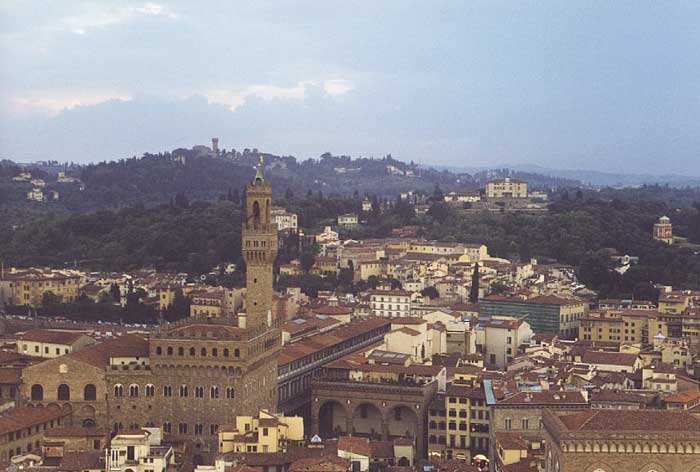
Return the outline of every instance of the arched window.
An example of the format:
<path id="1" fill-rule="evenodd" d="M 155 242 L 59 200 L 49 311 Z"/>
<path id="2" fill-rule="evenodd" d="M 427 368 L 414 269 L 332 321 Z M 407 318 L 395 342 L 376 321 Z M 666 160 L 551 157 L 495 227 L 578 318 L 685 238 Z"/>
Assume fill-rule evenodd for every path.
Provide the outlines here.
<path id="1" fill-rule="evenodd" d="M 178 350 L 178 355 L 180 356 L 184 356 L 184 349 L 183 347 L 179 347 Z"/>
<path id="2" fill-rule="evenodd" d="M 120 384 L 116 384 L 114 387 L 114 396 L 117 397 L 122 397 L 123 395 L 123 386 Z"/>
<path id="3" fill-rule="evenodd" d="M 84 388 L 84 400 L 87 401 L 95 401 L 96 399 L 96 388 L 94 384 L 86 384 Z"/>
<path id="4" fill-rule="evenodd" d="M 135 384 L 131 384 L 129 388 L 129 396 L 132 397 L 138 397 L 139 393 L 139 386 Z"/>
<path id="5" fill-rule="evenodd" d="M 31 395 L 32 401 L 37 402 L 39 402 L 44 400 L 44 387 L 38 384 L 33 384 L 32 387 Z"/>
<path id="6" fill-rule="evenodd" d="M 207 355 L 207 349 L 203 347 L 202 349 L 201 347 L 201 356 L 206 357 Z"/>
<path id="7" fill-rule="evenodd" d="M 186 385 L 182 385 L 181 387 L 180 385 L 180 397 L 188 397 L 188 388 Z"/>
<path id="8" fill-rule="evenodd" d="M 58 400 L 65 401 L 70 401 L 70 389 L 68 385 L 64 384 L 60 384 L 58 387 L 57 392 L 57 396 Z"/>
<path id="9" fill-rule="evenodd" d="M 145 395 L 148 397 L 153 397 L 155 393 L 155 388 L 153 384 L 147 384 L 145 387 Z"/>
<path id="10" fill-rule="evenodd" d="M 163 431 L 167 433 L 171 433 L 172 427 L 170 422 L 164 422 L 163 425 Z"/>
<path id="11" fill-rule="evenodd" d="M 212 355 L 213 357 L 217 357 L 218 355 L 218 350 L 217 348 L 213 348 L 212 351 Z"/>
<path id="12" fill-rule="evenodd" d="M 234 348 L 234 357 L 238 358 L 239 356 L 240 358 L 240 349 L 236 348 L 235 350 Z"/>
<path id="13" fill-rule="evenodd" d="M 31 400 L 34 401 L 43 401 L 43 389 L 42 385 L 38 384 L 34 384 L 31 388 Z"/>
<path id="14" fill-rule="evenodd" d="M 167 351 L 167 355 L 173 355 L 173 348 L 170 346 L 168 346 Z"/>
<path id="15" fill-rule="evenodd" d="M 162 353 L 162 348 L 163 347 L 160 346 L 156 347 L 156 353 L 157 355 L 161 355 Z"/>
<path id="16" fill-rule="evenodd" d="M 253 206 L 253 220 L 254 224 L 259 224 L 260 222 L 260 206 L 258 202 L 259 201 L 254 201 Z"/>
<path id="17" fill-rule="evenodd" d="M 210 397 L 213 399 L 219 398 L 219 388 L 216 386 L 212 386 L 210 390 Z"/>
<path id="18" fill-rule="evenodd" d="M 225 348 L 223 352 L 224 357 L 229 357 L 229 349 L 227 348 Z"/>
<path id="19" fill-rule="evenodd" d="M 191 347 L 189 351 L 189 355 L 191 356 L 195 356 L 195 348 L 193 347 Z"/>
<path id="20" fill-rule="evenodd" d="M 226 392 L 226 398 L 229 399 L 233 399 L 235 395 L 234 388 L 232 387 L 227 387 Z"/>
<path id="21" fill-rule="evenodd" d="M 172 386 L 167 385 L 163 387 L 163 396 L 166 397 L 171 397 L 172 395 Z"/>
<path id="22" fill-rule="evenodd" d="M 198 398 L 203 398 L 204 392 L 204 391 L 203 387 L 199 386 L 196 386 L 195 389 L 195 397 Z"/>

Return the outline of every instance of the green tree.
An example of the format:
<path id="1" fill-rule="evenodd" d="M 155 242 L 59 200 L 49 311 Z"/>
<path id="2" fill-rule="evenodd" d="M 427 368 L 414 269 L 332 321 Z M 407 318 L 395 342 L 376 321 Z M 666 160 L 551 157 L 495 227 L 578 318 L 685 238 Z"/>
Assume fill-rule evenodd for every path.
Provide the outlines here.
<path id="1" fill-rule="evenodd" d="M 439 298 L 439 292 L 435 286 L 430 286 L 426 287 L 421 291 L 421 295 L 426 296 L 432 300 L 433 299 Z"/>
<path id="2" fill-rule="evenodd" d="M 315 262 L 315 252 L 307 248 L 303 250 L 299 258 L 301 267 L 305 273 L 309 272 L 313 266 Z"/>
<path id="3" fill-rule="evenodd" d="M 471 285 L 469 296 L 469 303 L 477 303 L 479 296 L 479 285 L 480 281 L 479 266 L 478 262 L 475 262 L 472 276 Z"/>

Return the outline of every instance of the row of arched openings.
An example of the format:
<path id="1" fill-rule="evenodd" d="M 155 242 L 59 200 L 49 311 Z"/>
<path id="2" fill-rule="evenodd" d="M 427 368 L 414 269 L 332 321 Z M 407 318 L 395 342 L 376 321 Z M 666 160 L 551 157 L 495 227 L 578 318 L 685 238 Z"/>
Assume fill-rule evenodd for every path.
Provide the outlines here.
<path id="1" fill-rule="evenodd" d="M 66 384 L 61 384 L 57 386 L 56 398 L 60 401 L 71 401 L 71 388 Z M 35 384 L 31 386 L 30 397 L 32 401 L 44 401 L 44 387 L 40 384 Z M 83 395 L 82 400 L 87 401 L 96 401 L 96 386 L 93 384 L 86 384 L 83 389 Z"/>

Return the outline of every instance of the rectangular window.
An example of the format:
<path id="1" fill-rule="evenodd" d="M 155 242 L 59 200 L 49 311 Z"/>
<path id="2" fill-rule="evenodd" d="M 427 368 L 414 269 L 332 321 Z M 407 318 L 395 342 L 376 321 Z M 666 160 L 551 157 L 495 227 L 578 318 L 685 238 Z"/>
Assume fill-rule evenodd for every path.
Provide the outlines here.
<path id="1" fill-rule="evenodd" d="M 512 428 L 512 419 L 510 418 L 506 418 L 504 421 L 504 429 L 509 430 L 513 429 Z"/>

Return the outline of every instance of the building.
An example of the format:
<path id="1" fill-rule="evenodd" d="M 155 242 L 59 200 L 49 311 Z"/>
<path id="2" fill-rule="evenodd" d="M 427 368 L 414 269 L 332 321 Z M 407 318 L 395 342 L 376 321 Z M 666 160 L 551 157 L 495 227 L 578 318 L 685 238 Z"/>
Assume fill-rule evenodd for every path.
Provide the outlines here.
<path id="1" fill-rule="evenodd" d="M 338 216 L 337 220 L 340 227 L 351 228 L 357 226 L 359 223 L 357 214 L 352 213 L 344 214 Z"/>
<path id="2" fill-rule="evenodd" d="M 273 220 L 277 227 L 278 231 L 291 232 L 296 232 L 298 229 L 298 217 L 296 213 L 289 212 L 283 208 L 273 208 L 271 213 Z"/>
<path id="3" fill-rule="evenodd" d="M 486 186 L 486 195 L 489 200 L 496 199 L 528 198 L 528 187 L 526 181 L 509 178 L 503 178 L 489 181 Z"/>
<path id="4" fill-rule="evenodd" d="M 59 300 L 65 303 L 73 302 L 79 297 L 80 287 L 84 285 L 85 275 L 81 272 L 73 270 L 54 270 L 33 268 L 29 269 L 19 269 L 13 268 L 8 271 L 3 271 L 0 275 L 0 296 L 5 304 L 40 306 L 43 302 L 44 295 L 51 293 Z"/>
<path id="5" fill-rule="evenodd" d="M 117 472 L 149 472 L 164 471 L 175 464 L 175 453 L 172 446 L 161 445 L 161 431 L 157 428 L 144 428 L 131 431 L 126 431 L 115 435 L 111 440 L 109 446 L 105 450 L 105 456 L 106 470 Z"/>
<path id="6" fill-rule="evenodd" d="M 74 352 L 95 342 L 93 338 L 81 332 L 75 331 L 50 330 L 46 329 L 32 329 L 19 336 L 17 344 L 18 348 L 18 352 L 30 356 L 48 358 L 52 358 L 67 354 Z"/>
<path id="7" fill-rule="evenodd" d="M 303 418 L 298 416 L 288 417 L 272 414 L 267 411 L 262 411 L 256 416 L 237 416 L 234 424 L 222 426 L 219 431 L 219 453 L 235 452 L 240 453 L 271 453 L 286 452 L 289 442 L 300 442 L 304 440 L 304 429 Z"/>
<path id="8" fill-rule="evenodd" d="M 485 320 L 480 320 L 476 328 L 476 351 L 483 354 L 485 366 L 505 371 L 507 367 L 520 352 L 523 346 L 528 346 L 533 335 L 528 323 L 521 319 L 506 317 L 496 317 Z"/>
<path id="9" fill-rule="evenodd" d="M 445 389 L 445 368 L 438 366 L 412 365 L 407 366 L 383 365 L 353 362 L 345 358 L 326 366 L 326 376 L 312 383 L 311 407 L 312 433 L 325 438 L 351 434 L 376 440 L 392 441 L 401 438 L 409 439 L 415 447 L 417 456 L 422 458 L 427 456 L 427 425 L 429 406 L 439 386 Z"/>
<path id="10" fill-rule="evenodd" d="M 218 450 L 218 430 L 220 424 L 232 424 L 237 416 L 256 414 L 262 410 L 275 411 L 277 406 L 277 360 L 281 346 L 280 320 L 272 316 L 273 301 L 272 266 L 277 249 L 277 230 L 270 220 L 271 186 L 264 179 L 260 161 L 254 181 L 246 187 L 246 219 L 243 225 L 243 254 L 247 266 L 245 310 L 236 316 L 207 317 L 197 316 L 164 325 L 150 333 L 148 339 L 135 335 L 127 335 L 86 347 L 78 351 L 39 363 L 24 370 L 20 397 L 29 405 L 42 408 L 55 402 L 72 411 L 72 425 L 107 427 L 117 432 L 148 427 L 161 427 L 166 438 L 180 441 L 189 440 L 202 452 Z"/>
<path id="11" fill-rule="evenodd" d="M 674 239 L 673 236 L 673 232 L 671 220 L 666 216 L 661 216 L 658 221 L 654 224 L 652 233 L 653 239 L 663 242 L 667 244 L 673 244 Z"/>
<path id="12" fill-rule="evenodd" d="M 578 391 L 559 391 L 543 390 L 541 391 L 523 391 L 505 397 L 492 405 L 492 410 L 490 426 L 491 462 L 494 463 L 496 438 L 498 433 L 518 433 L 533 438 L 543 439 L 544 435 L 543 426 L 543 416 L 547 410 L 551 411 L 568 410 L 579 410 L 588 408 L 589 406 L 583 394 Z"/>
<path id="13" fill-rule="evenodd" d="M 448 203 L 454 204 L 469 203 L 477 202 L 481 201 L 481 196 L 478 191 L 470 192 L 454 192 L 454 191 L 444 195 L 444 201 Z"/>
<path id="14" fill-rule="evenodd" d="M 323 367 L 329 363 L 359 350 L 383 341 L 385 334 L 389 332 L 391 324 L 388 319 L 381 317 L 368 317 L 364 319 L 356 320 L 325 332 L 321 332 L 286 345 L 282 348 L 278 361 L 278 410 L 288 414 L 296 413 L 308 416 L 310 404 L 312 381 L 321 377 Z"/>
<path id="15" fill-rule="evenodd" d="M 370 308 L 373 315 L 387 317 L 408 317 L 411 313 L 411 293 L 400 290 L 374 290 L 370 292 Z"/>
<path id="16" fill-rule="evenodd" d="M 195 317 L 199 316 L 204 317 L 220 317 L 224 315 L 224 306 L 225 294 L 223 289 L 217 289 L 213 290 L 207 289 L 192 291 L 189 296 L 191 301 L 190 308 L 190 316 Z"/>
<path id="17" fill-rule="evenodd" d="M 652 344 L 654 336 L 660 333 L 665 336 L 669 335 L 667 323 L 662 321 L 655 310 L 606 310 L 592 312 L 580 319 L 579 334 L 579 339 L 586 341 L 596 341 L 635 344 Z"/>
<path id="18" fill-rule="evenodd" d="M 0 462 L 8 461 L 14 456 L 29 453 L 40 454 L 45 431 L 62 426 L 69 413 L 54 405 L 46 408 L 37 409 L 31 408 L 18 408 L 9 411 L 0 416 Z"/>
<path id="19" fill-rule="evenodd" d="M 566 411 L 544 410 L 543 415 L 544 434 L 546 441 L 546 472 L 604 472 L 635 471 L 646 472 L 679 471 L 700 472 L 700 419 L 686 412 L 647 409 L 643 410 L 590 410 Z"/>
<path id="20" fill-rule="evenodd" d="M 547 333 L 556 334 L 563 339 L 573 339 L 578 336 L 580 320 L 588 313 L 588 305 L 583 301 L 573 298 L 566 298 L 555 296 L 540 296 L 527 299 L 516 297 L 508 297 L 497 295 L 491 295 L 479 301 L 479 314 L 483 316 L 497 316 L 502 315 L 525 319 L 535 333 Z"/>

